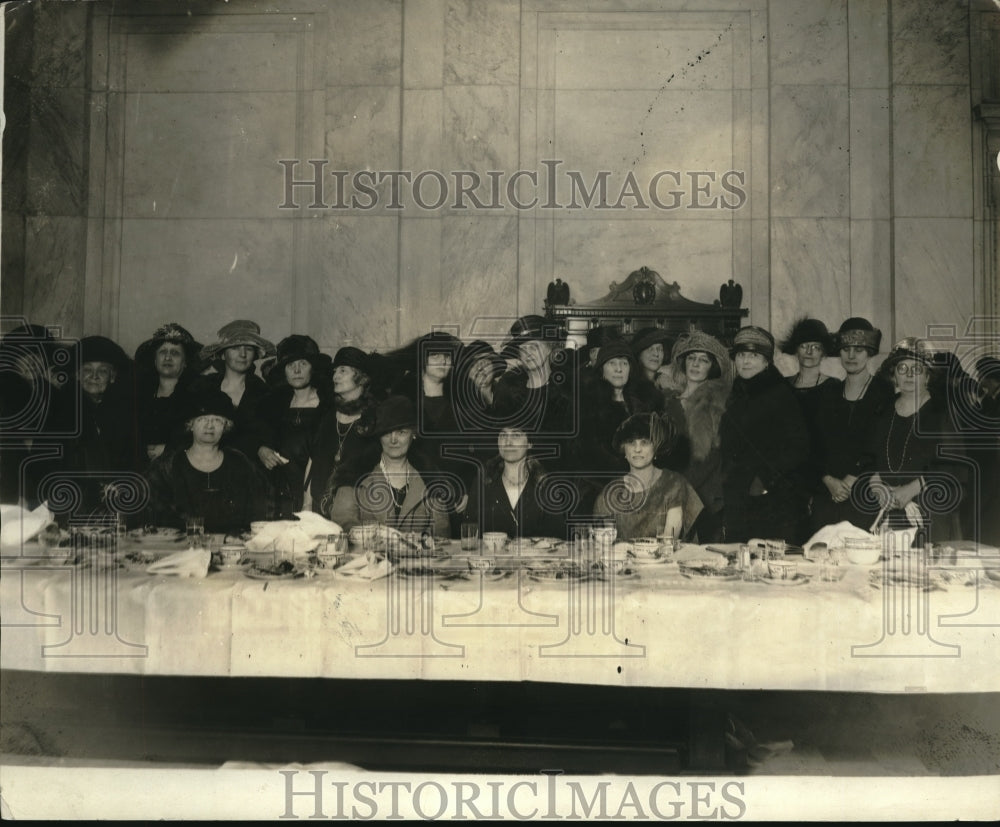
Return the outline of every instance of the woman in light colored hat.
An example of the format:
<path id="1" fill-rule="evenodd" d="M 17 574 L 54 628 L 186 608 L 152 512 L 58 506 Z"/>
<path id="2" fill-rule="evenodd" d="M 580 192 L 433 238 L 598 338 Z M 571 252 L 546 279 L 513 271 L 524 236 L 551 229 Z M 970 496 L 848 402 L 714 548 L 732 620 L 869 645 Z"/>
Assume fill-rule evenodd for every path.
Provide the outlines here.
<path id="1" fill-rule="evenodd" d="M 744 542 L 751 537 L 781 539 L 797 544 L 804 539 L 808 501 L 803 470 L 810 450 L 808 433 L 795 392 L 773 364 L 774 340 L 769 332 L 757 326 L 745 326 L 735 334 L 732 351 L 736 377 L 720 426 L 725 508 L 725 537 L 728 542 Z"/>
<path id="2" fill-rule="evenodd" d="M 446 481 L 437 478 L 433 458 L 425 456 L 416 446 L 417 413 L 414 403 L 406 397 L 397 395 L 389 397 L 376 408 L 371 433 L 377 440 L 371 451 L 367 451 L 348 467 L 341 466 L 334 473 L 335 496 L 328 516 L 346 530 L 365 522 L 377 522 L 404 532 L 433 532 L 434 537 L 450 537 L 449 514 L 458 495 Z"/>
<path id="3" fill-rule="evenodd" d="M 294 334 L 278 342 L 276 363 L 268 370 L 267 380 L 273 388 L 257 407 L 254 419 L 253 430 L 257 446 L 255 454 L 267 472 L 274 498 L 274 513 L 278 519 L 287 519 L 295 512 L 312 507 L 308 483 L 316 446 L 316 435 L 322 418 L 332 406 L 333 392 L 331 380 L 332 360 L 328 355 L 321 353 L 316 342 L 308 335 Z"/>
<path id="4" fill-rule="evenodd" d="M 811 512 L 811 528 L 813 533 L 824 526 L 847 520 L 863 528 L 869 528 L 872 517 L 859 510 L 851 495 L 862 469 L 864 450 L 877 416 L 892 404 L 894 393 L 891 385 L 882 377 L 871 373 L 868 367 L 870 359 L 879 353 L 882 334 L 866 318 L 854 317 L 846 320 L 836 334 L 836 345 L 846 376 L 845 380 L 830 380 L 821 385 L 818 408 L 819 450 L 819 469 L 822 486 L 814 494 Z"/>
<path id="5" fill-rule="evenodd" d="M 220 445 L 224 435 L 233 428 L 235 413 L 230 397 L 221 391 L 212 389 L 193 395 L 189 401 L 185 426 L 190 442 L 186 448 L 167 451 L 152 463 L 146 474 L 150 487 L 150 500 L 145 519 L 149 524 L 182 528 L 189 517 L 202 517 L 207 533 L 236 534 L 247 530 L 251 522 L 268 518 L 265 483 L 259 464 L 250 461 L 243 453 Z"/>
<path id="6" fill-rule="evenodd" d="M 667 408 L 682 435 L 681 442 L 674 452 L 684 459 L 678 467 L 697 492 L 704 505 L 697 528 L 699 539 L 703 542 L 721 542 L 723 538 L 723 512 L 722 465 L 720 426 L 733 381 L 732 361 L 724 345 L 714 337 L 701 331 L 693 331 L 679 336 L 672 350 L 667 385 L 674 390 L 667 390 Z"/>

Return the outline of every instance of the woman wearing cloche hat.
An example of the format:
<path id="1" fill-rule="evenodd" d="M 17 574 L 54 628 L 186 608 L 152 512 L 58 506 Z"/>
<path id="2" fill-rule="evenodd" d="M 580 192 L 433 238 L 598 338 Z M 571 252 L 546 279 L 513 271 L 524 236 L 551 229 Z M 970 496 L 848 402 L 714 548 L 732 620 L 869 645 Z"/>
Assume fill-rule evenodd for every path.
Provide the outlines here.
<path id="1" fill-rule="evenodd" d="M 726 541 L 743 542 L 752 537 L 779 538 L 796 544 L 804 538 L 807 501 L 803 488 L 803 466 L 809 455 L 809 437 L 795 393 L 773 364 L 774 340 L 769 332 L 757 326 L 745 326 L 736 333 L 732 350 L 736 376 L 720 426 L 724 487 Z"/>

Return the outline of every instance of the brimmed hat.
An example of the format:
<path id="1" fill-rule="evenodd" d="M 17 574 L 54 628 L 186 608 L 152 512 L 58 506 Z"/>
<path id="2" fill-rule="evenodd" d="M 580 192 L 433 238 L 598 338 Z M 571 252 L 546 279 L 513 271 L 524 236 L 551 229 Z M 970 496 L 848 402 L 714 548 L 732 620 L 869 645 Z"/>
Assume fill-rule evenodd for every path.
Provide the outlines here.
<path id="1" fill-rule="evenodd" d="M 729 360 L 729 355 L 723 344 L 716 338 L 702 331 L 695 330 L 681 335 L 675 343 L 671 353 L 671 361 L 679 366 L 688 354 L 694 352 L 703 352 L 712 356 L 716 361 L 721 371 L 725 367 L 724 363 Z"/>
<path id="2" fill-rule="evenodd" d="M 534 314 L 529 314 L 516 320 L 510 329 L 510 338 L 507 345 L 519 345 L 527 341 L 537 340 L 555 343 L 560 343 L 566 339 L 565 329 L 561 325 Z"/>
<path id="3" fill-rule="evenodd" d="M 218 416 L 233 422 L 235 418 L 235 409 L 231 399 L 225 392 L 215 389 L 206 389 L 194 395 L 185 409 L 185 421 L 187 422 L 202 416 Z"/>
<path id="4" fill-rule="evenodd" d="M 457 361 L 462 349 L 462 342 L 451 334 L 443 331 L 434 331 L 418 338 L 416 342 L 418 357 L 422 364 L 426 363 L 427 357 L 434 353 L 447 353 L 451 355 L 453 364 Z"/>
<path id="5" fill-rule="evenodd" d="M 275 346 L 269 341 L 260 336 L 260 326 L 255 322 L 248 320 L 235 320 L 222 327 L 218 332 L 218 341 L 204 347 L 200 355 L 202 360 L 211 361 L 228 348 L 244 345 L 255 347 L 258 351 L 258 359 L 275 355 Z"/>
<path id="6" fill-rule="evenodd" d="M 622 337 L 621 333 L 617 328 L 608 326 L 598 326 L 589 330 L 587 334 L 587 348 L 599 348 L 614 341 L 620 340 Z"/>
<path id="7" fill-rule="evenodd" d="M 375 413 L 375 421 L 371 433 L 375 436 L 380 436 L 392 431 L 404 428 L 417 428 L 417 412 L 413 401 L 406 397 L 399 395 L 394 395 L 387 398 L 376 406 Z"/>
<path id="8" fill-rule="evenodd" d="M 635 362 L 635 356 L 632 350 L 624 340 L 620 340 L 611 342 L 601 347 L 595 359 L 595 368 L 599 370 L 610 360 L 616 358 L 626 358 L 629 362 L 630 366 L 634 366 Z"/>
<path id="9" fill-rule="evenodd" d="M 373 373 L 373 365 L 372 358 L 361 349 L 351 346 L 346 346 L 339 349 L 335 355 L 333 361 L 333 369 L 342 366 L 351 367 L 371 377 Z"/>
<path id="10" fill-rule="evenodd" d="M 668 344 L 671 340 L 670 334 L 662 328 L 652 327 L 637 330 L 631 341 L 631 348 L 636 357 L 645 350 L 655 344 L 659 343 L 663 345 L 665 354 L 668 352 Z"/>
<path id="11" fill-rule="evenodd" d="M 743 352 L 752 352 L 761 354 L 769 361 L 773 361 L 774 351 L 774 338 L 766 329 L 751 325 L 742 327 L 736 334 L 733 341 L 732 354 Z"/>
<path id="12" fill-rule="evenodd" d="M 284 369 L 287 364 L 303 359 L 308 361 L 313 370 L 312 384 L 316 384 L 318 378 L 332 373 L 332 358 L 326 354 L 321 353 L 317 344 L 310 336 L 299 334 L 293 334 L 279 341 L 276 351 L 278 356 L 268 372 L 269 377 L 277 371 L 279 381 L 284 380 Z"/>
<path id="13" fill-rule="evenodd" d="M 169 322 L 156 329 L 152 337 L 139 345 L 135 353 L 135 363 L 141 368 L 152 368 L 156 352 L 164 342 L 170 342 L 179 346 L 184 350 L 186 363 L 189 369 L 198 370 L 202 345 L 195 340 L 190 332 L 175 322 Z"/>
<path id="14" fill-rule="evenodd" d="M 619 425 L 613 436 L 612 443 L 613 449 L 618 453 L 623 445 L 637 439 L 648 439 L 654 444 L 654 454 L 663 455 L 672 449 L 676 435 L 676 428 L 670 418 L 656 413 L 640 413 L 632 415 Z"/>
<path id="15" fill-rule="evenodd" d="M 880 368 L 887 373 L 891 373 L 899 362 L 909 359 L 917 361 L 930 368 L 941 368 L 945 366 L 942 358 L 943 354 L 938 354 L 927 341 L 916 337 L 908 337 L 896 342 Z"/>
<path id="16" fill-rule="evenodd" d="M 483 340 L 476 340 L 462 347 L 460 358 L 463 364 L 469 367 L 476 361 L 483 358 L 489 359 L 493 369 L 494 375 L 501 373 L 505 370 L 506 364 L 504 360 L 489 343 Z"/>
<path id="17" fill-rule="evenodd" d="M 864 347 L 871 355 L 875 355 L 879 352 L 882 336 L 881 331 L 877 329 L 867 320 L 861 317 L 852 317 L 843 322 L 836 335 L 836 347 L 838 351 L 848 347 Z"/>
<path id="18" fill-rule="evenodd" d="M 102 336 L 88 336 L 80 340 L 80 364 L 91 362 L 103 362 L 111 365 L 120 375 L 128 368 L 130 361 L 124 350 L 112 340 Z"/>
<path id="19" fill-rule="evenodd" d="M 799 346 L 804 343 L 811 342 L 817 342 L 822 346 L 824 354 L 828 356 L 834 355 L 834 341 L 824 323 L 820 320 L 808 318 L 801 318 L 796 321 L 788 337 L 781 343 L 780 348 L 783 353 L 790 355 L 795 355 Z"/>

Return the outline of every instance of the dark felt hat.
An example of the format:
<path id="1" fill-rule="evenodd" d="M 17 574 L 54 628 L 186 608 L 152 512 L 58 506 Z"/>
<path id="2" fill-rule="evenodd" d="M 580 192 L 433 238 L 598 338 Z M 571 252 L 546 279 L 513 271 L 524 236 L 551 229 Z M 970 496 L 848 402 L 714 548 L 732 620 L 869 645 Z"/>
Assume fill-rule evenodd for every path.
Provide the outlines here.
<path id="1" fill-rule="evenodd" d="M 617 328 L 609 326 L 597 326 L 589 330 L 587 334 L 587 348 L 599 348 L 614 341 L 620 340 L 622 336 L 620 332 Z"/>
<path id="2" fill-rule="evenodd" d="M 597 354 L 595 361 L 595 367 L 599 370 L 610 360 L 616 358 L 624 358 L 628 360 L 631 366 L 635 364 L 635 356 L 632 350 L 624 340 L 618 341 L 614 341 L 601 347 Z"/>
<path id="3" fill-rule="evenodd" d="M 370 356 L 360 349 L 352 346 L 346 346 L 339 349 L 335 355 L 333 361 L 333 368 L 344 366 L 353 368 L 371 377 L 374 369 L 373 361 Z"/>
<path id="4" fill-rule="evenodd" d="M 107 337 L 99 336 L 88 336 L 80 340 L 80 364 L 91 362 L 103 362 L 111 365 L 118 373 L 122 373 L 128 368 L 130 361 L 124 350 L 116 343 Z"/>
<path id="5" fill-rule="evenodd" d="M 861 317 L 852 317 L 843 322 L 836 335 L 836 347 L 838 351 L 847 347 L 865 347 L 872 356 L 879 352 L 882 336 L 881 331 L 875 328 L 868 320 Z"/>
<path id="6" fill-rule="evenodd" d="M 235 417 L 235 409 L 231 399 L 225 392 L 217 389 L 206 389 L 194 395 L 186 407 L 185 421 L 190 421 L 201 416 L 218 416 L 233 421 Z"/>
<path id="7" fill-rule="evenodd" d="M 200 362 L 200 354 L 203 346 L 195 340 L 190 332 L 174 321 L 163 325 L 156 329 L 152 337 L 139 345 L 135 353 L 135 362 L 140 369 L 152 369 L 156 351 L 167 341 L 180 346 L 184 350 L 186 363 L 189 369 L 197 370 Z"/>
<path id="8" fill-rule="evenodd" d="M 655 413 L 641 413 L 632 415 L 620 424 L 613 435 L 612 446 L 616 452 L 620 451 L 623 445 L 638 439 L 649 439 L 653 444 L 656 455 L 661 456 L 670 451 L 673 446 L 677 433 L 675 425 L 669 417 Z"/>
<path id="9" fill-rule="evenodd" d="M 392 431 L 405 428 L 416 428 L 417 422 L 417 412 L 413 401 L 406 397 L 398 395 L 388 397 L 377 405 L 375 412 L 375 422 L 371 433 L 376 436 L 380 436 Z"/>
<path id="10" fill-rule="evenodd" d="M 834 340 L 823 322 L 817 319 L 801 318 L 794 323 L 792 330 L 780 346 L 782 352 L 789 355 L 794 355 L 801 344 L 812 342 L 817 342 L 822 346 L 824 354 L 828 356 L 834 355 L 835 351 Z"/>
<path id="11" fill-rule="evenodd" d="M 527 341 L 536 340 L 546 341 L 557 343 L 564 341 L 566 337 L 565 330 L 562 325 L 535 314 L 530 314 L 518 318 L 511 327 L 509 344 L 520 344 Z"/>
<path id="12" fill-rule="evenodd" d="M 663 345 L 665 357 L 670 351 L 671 337 L 665 329 L 656 327 L 649 327 L 637 330 L 631 341 L 631 346 L 633 353 L 637 356 L 645 350 L 655 344 L 659 343 Z"/>
<path id="13" fill-rule="evenodd" d="M 314 375 L 311 383 L 315 385 L 318 378 L 317 374 L 325 376 L 332 373 L 332 359 L 326 354 L 321 353 L 317 344 L 310 336 L 299 334 L 293 334 L 279 341 L 277 348 L 277 358 L 269 372 L 280 371 L 279 380 L 283 377 L 283 372 L 286 365 L 292 362 L 304 359 L 308 361 L 312 367 Z"/>

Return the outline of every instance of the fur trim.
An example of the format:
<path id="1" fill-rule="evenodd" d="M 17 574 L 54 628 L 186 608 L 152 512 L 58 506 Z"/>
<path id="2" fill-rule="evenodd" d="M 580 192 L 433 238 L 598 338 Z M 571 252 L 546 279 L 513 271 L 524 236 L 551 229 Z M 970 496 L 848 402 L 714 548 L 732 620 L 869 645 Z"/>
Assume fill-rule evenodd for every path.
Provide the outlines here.
<path id="1" fill-rule="evenodd" d="M 720 446 L 721 442 L 719 429 L 721 420 L 725 410 L 730 389 L 728 383 L 721 379 L 707 380 L 691 394 L 685 409 L 688 435 L 691 447 L 692 459 L 705 460 L 712 451 Z"/>

